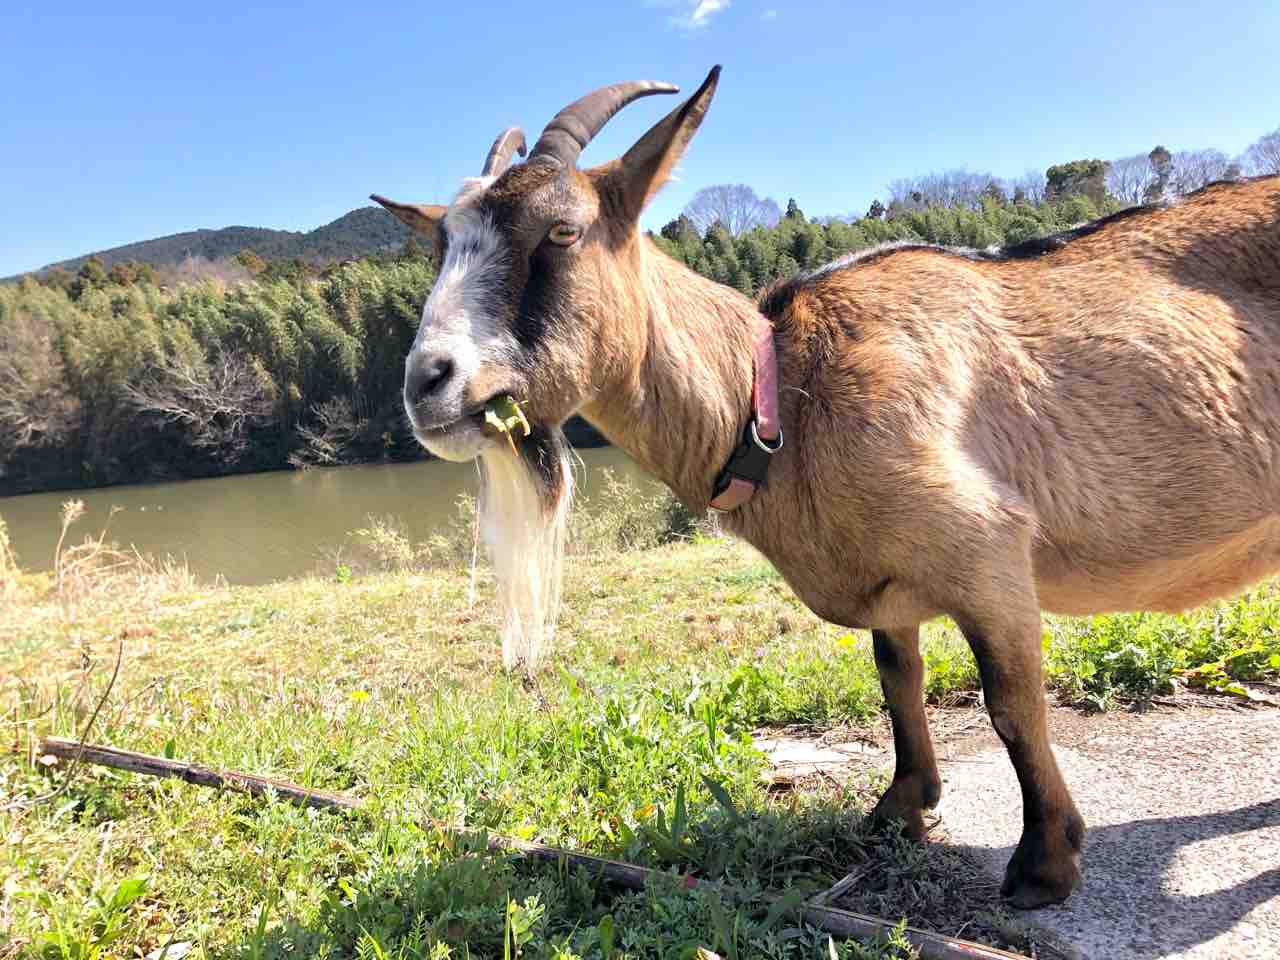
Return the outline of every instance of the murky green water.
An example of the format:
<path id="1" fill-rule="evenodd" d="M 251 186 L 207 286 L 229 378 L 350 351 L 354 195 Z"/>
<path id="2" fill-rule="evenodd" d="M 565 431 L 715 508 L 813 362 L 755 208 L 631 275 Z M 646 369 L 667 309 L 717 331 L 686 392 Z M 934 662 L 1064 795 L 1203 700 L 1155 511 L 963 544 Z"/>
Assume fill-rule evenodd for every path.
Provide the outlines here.
<path id="1" fill-rule="evenodd" d="M 397 517 L 416 542 L 453 516 L 458 495 L 478 489 L 475 466 L 433 461 L 407 464 L 365 465 L 304 471 L 285 471 L 172 483 L 138 485 L 0 498 L 0 511 L 23 569 L 46 570 L 52 565 L 62 501 L 83 498 L 88 512 L 73 528 L 68 542 L 79 543 L 87 533 L 97 533 L 110 518 L 108 538 L 151 555 L 183 557 L 202 580 L 221 575 L 230 583 L 253 584 L 316 572 L 350 531 L 362 526 L 370 515 Z M 619 475 L 640 478 L 644 475 L 619 449 L 606 447 L 578 451 L 587 468 L 579 471 L 579 487 L 590 498 L 605 467 Z"/>

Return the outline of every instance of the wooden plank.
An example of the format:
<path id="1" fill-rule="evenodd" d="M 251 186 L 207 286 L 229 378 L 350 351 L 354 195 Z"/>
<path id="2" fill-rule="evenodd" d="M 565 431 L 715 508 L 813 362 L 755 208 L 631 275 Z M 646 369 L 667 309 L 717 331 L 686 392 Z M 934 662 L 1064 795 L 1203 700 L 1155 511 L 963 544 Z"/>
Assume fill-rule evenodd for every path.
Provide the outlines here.
<path id="1" fill-rule="evenodd" d="M 47 736 L 40 741 L 40 753 L 92 764 L 154 777 L 176 778 L 196 785 L 257 796 L 275 796 L 295 804 L 329 810 L 362 810 L 360 798 L 306 788 L 294 783 L 235 771 L 219 770 L 194 763 Z M 643 890 L 656 877 L 679 883 L 689 889 L 705 886 L 740 902 L 760 901 L 769 906 L 781 901 L 775 894 L 754 898 L 736 889 L 687 875 L 683 876 L 497 834 L 488 834 L 486 843 L 490 849 L 515 853 L 531 859 L 579 866 L 629 889 Z M 798 905 L 794 911 L 808 924 L 838 937 L 868 941 L 886 936 L 896 925 L 884 919 L 811 903 Z M 905 934 L 923 960 L 1029 960 L 1024 955 L 907 926 Z M 430 825 L 444 832 L 458 834 L 457 830 L 434 820 Z"/>

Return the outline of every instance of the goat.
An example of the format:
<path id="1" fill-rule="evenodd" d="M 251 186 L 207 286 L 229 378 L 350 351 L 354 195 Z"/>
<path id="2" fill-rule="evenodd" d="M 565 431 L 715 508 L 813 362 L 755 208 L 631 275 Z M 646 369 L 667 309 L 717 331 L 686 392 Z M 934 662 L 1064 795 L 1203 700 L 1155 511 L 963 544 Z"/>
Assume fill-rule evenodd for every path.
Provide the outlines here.
<path id="1" fill-rule="evenodd" d="M 757 303 L 664 257 L 637 227 L 641 211 L 668 177 L 703 119 L 719 80 L 717 66 L 698 91 L 614 161 L 580 171 L 577 154 L 617 110 L 637 98 L 676 88 L 642 81 L 603 88 L 566 107 L 551 121 L 524 163 L 509 164 L 524 137 L 510 130 L 495 142 L 481 178 L 467 181 L 449 207 L 381 203 L 436 242 L 443 262 L 406 365 L 405 404 L 419 441 L 442 458 L 483 460 L 490 480 L 504 457 L 503 482 L 538 494 L 497 496 L 520 509 L 486 526 L 492 547 L 535 518 L 542 532 L 518 534 L 524 546 L 558 542 L 568 475 L 558 426 L 578 412 L 697 512 L 707 508 L 724 488 L 722 469 L 757 423 L 761 329 L 777 355 L 780 424 L 765 480 L 724 515 L 724 526 L 756 547 L 818 616 L 849 628 L 869 628 L 894 735 L 897 770 L 873 814 L 918 836 L 941 785 L 923 708 L 919 624 L 940 614 L 953 617 L 975 653 L 989 715 L 1022 784 L 1024 828 L 1001 887 L 1014 906 L 1029 908 L 1063 900 L 1079 885 L 1084 826 L 1050 749 L 1041 672 L 1041 609 L 1072 615 L 1135 609 L 1181 610 L 1237 589 L 1280 567 L 1280 177 L 1212 185 L 1171 207 L 1130 211 L 1063 235 L 992 253 L 906 245 L 857 255 L 772 286 Z M 504 392 L 524 399 L 535 426 L 516 458 L 482 428 L 485 401 Z M 532 592 L 554 599 L 550 561 L 540 565 Z"/>

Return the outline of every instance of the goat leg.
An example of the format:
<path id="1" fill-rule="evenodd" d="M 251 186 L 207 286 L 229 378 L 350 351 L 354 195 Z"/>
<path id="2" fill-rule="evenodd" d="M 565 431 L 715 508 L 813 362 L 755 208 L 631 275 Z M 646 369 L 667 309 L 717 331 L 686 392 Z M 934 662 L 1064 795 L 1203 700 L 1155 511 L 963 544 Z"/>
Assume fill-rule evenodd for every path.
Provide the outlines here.
<path id="1" fill-rule="evenodd" d="M 941 782 L 923 705 L 923 664 L 919 649 L 919 627 L 872 631 L 874 656 L 893 729 L 896 763 L 893 781 L 874 809 L 872 817 L 881 822 L 902 820 L 906 836 L 920 840 L 924 834 L 924 811 L 936 805 L 941 796 Z"/>
<path id="2" fill-rule="evenodd" d="M 1065 900 L 1082 882 L 1080 858 L 1085 827 L 1063 779 L 1050 746 L 1041 670 L 1040 620 L 1037 614 L 1013 618 L 959 619 L 962 630 L 976 657 L 988 711 L 994 728 L 1007 750 L 1020 784 L 1023 803 L 1023 834 L 1007 867 L 1001 893 L 1017 908 L 1030 909 Z"/>

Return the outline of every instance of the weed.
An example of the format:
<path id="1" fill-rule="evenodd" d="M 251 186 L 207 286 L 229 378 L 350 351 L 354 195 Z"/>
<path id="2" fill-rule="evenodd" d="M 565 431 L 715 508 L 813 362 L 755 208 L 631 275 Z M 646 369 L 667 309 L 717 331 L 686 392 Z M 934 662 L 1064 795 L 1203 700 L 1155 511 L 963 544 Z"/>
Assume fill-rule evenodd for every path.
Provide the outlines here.
<path id="1" fill-rule="evenodd" d="M 1107 709 L 1120 700 L 1147 700 L 1156 695 L 1172 693 L 1178 684 L 1187 683 L 1226 693 L 1248 694 L 1241 681 L 1261 680 L 1280 674 L 1280 594 L 1275 585 L 1264 585 L 1243 596 L 1178 616 L 1150 613 L 1104 616 L 1081 620 L 1055 620 L 1050 623 L 1046 669 L 1051 683 L 1071 701 L 1084 703 L 1096 709 Z"/>
<path id="2" fill-rule="evenodd" d="M 96 960 L 110 955 L 110 948 L 117 943 L 125 945 L 136 932 L 136 922 L 131 907 L 148 891 L 145 877 L 130 877 L 122 880 L 107 896 L 96 890 L 78 904 L 68 900 L 56 901 L 46 893 L 36 894 L 36 900 L 47 910 L 52 929 L 43 933 L 37 941 L 39 956 L 45 960 Z"/>
<path id="3" fill-rule="evenodd" d="M 569 553 L 580 555 L 604 555 L 650 548 L 678 540 L 691 538 L 696 532 L 709 530 L 708 521 L 696 517 L 666 491 L 651 492 L 630 478 L 619 479 L 611 469 L 601 471 L 599 492 L 592 498 L 578 497 L 570 526 Z"/>
<path id="4" fill-rule="evenodd" d="M 416 567 L 417 553 L 402 524 L 393 517 L 381 517 L 369 516 L 366 527 L 355 530 L 350 536 L 355 543 L 371 560 L 372 569 L 388 572 L 410 571 Z"/>
<path id="5" fill-rule="evenodd" d="M 579 496 L 573 505 L 567 553 L 578 556 L 610 556 L 715 534 L 715 528 L 711 518 L 695 516 L 666 491 L 656 492 L 630 478 L 619 478 L 612 470 L 601 471 L 600 490 L 590 498 Z M 459 496 L 454 518 L 426 540 L 414 544 L 406 532 L 406 525 L 396 516 L 368 517 L 365 525 L 351 533 L 342 551 L 334 551 L 335 566 L 339 556 L 356 573 L 423 571 L 454 568 L 474 563 L 476 502 L 471 495 Z"/>

